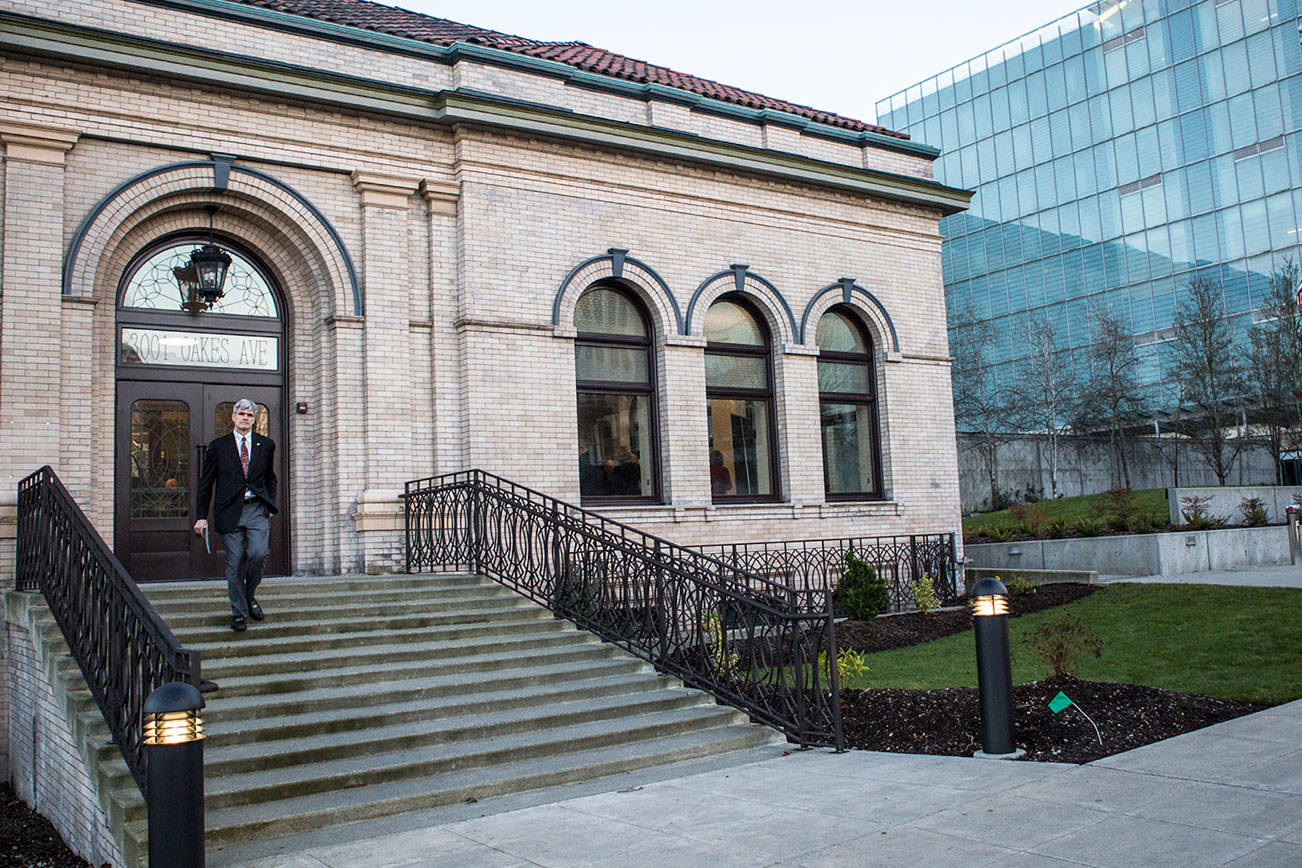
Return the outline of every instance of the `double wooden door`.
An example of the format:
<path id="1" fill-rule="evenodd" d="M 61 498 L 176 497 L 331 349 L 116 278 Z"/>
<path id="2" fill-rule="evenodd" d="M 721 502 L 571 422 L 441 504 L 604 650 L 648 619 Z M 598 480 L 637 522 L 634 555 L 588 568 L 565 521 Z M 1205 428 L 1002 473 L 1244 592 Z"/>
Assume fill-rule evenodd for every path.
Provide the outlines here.
<path id="1" fill-rule="evenodd" d="M 285 574 L 288 566 L 287 448 L 283 435 L 282 390 L 277 387 L 205 383 L 119 380 L 117 384 L 117 443 L 116 447 L 115 550 L 130 574 L 138 580 L 205 578 L 224 576 L 225 556 L 219 535 L 210 530 L 208 541 L 193 533 L 196 496 L 207 443 L 232 431 L 233 403 L 244 396 L 259 404 L 255 430 L 276 442 L 275 471 L 280 482 L 279 513 L 271 519 L 270 551 L 267 574 Z"/>

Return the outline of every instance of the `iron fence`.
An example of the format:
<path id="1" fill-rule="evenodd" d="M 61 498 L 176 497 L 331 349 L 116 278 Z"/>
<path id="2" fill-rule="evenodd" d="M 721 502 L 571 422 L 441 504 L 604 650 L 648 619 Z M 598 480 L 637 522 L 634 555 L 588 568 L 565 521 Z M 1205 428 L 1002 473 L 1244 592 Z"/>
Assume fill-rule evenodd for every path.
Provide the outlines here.
<path id="1" fill-rule="evenodd" d="M 743 543 L 700 547 L 701 552 L 724 559 L 749 572 L 807 591 L 833 591 L 846 568 L 846 552 L 853 552 L 856 557 L 869 563 L 886 583 L 890 594 L 890 611 L 896 612 L 916 609 L 915 584 L 920 578 L 930 583 L 941 605 L 955 605 L 961 597 L 953 533 L 888 537 L 850 537 L 835 539 Z"/>
<path id="2" fill-rule="evenodd" d="M 491 578 L 679 678 L 779 730 L 798 744 L 843 746 L 836 666 L 836 648 L 830 594 L 826 588 L 799 588 L 742 570 L 724 560 L 672 543 L 480 470 L 475 470 L 408 482 L 405 491 L 407 570 L 470 570 Z"/>
<path id="3" fill-rule="evenodd" d="M 19 482 L 18 499 L 16 585 L 20 591 L 41 591 L 140 790 L 146 795 L 146 761 L 143 746 L 143 705 L 152 691 L 164 683 L 182 680 L 201 687 L 200 654 L 181 645 L 104 542 L 52 469 L 48 465 Z"/>

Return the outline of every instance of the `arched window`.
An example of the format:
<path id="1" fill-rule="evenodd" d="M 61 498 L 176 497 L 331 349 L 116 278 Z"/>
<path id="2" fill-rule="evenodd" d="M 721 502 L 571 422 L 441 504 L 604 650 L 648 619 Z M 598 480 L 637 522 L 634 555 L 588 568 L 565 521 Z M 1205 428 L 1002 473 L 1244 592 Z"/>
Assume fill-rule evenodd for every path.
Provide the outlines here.
<path id="1" fill-rule="evenodd" d="M 584 501 L 621 502 L 655 501 L 659 499 L 659 474 L 655 426 L 654 357 L 648 318 L 640 302 L 623 289 L 612 285 L 599 285 L 586 291 L 577 302 L 574 319 L 578 335 L 575 346 L 580 490 Z"/>
<path id="2" fill-rule="evenodd" d="M 816 343 L 820 350 L 818 369 L 822 447 L 827 500 L 879 499 L 882 495 L 877 422 L 875 375 L 871 340 L 859 320 L 847 310 L 834 307 L 820 318 L 816 332 Z"/>
<path id="3" fill-rule="evenodd" d="M 711 305 L 705 316 L 704 333 L 706 338 L 705 367 L 708 418 L 711 492 L 714 501 L 776 500 L 778 494 L 769 333 L 758 313 L 741 296 L 725 295 Z"/>
<path id="4" fill-rule="evenodd" d="M 187 269 L 191 253 L 205 242 L 186 241 L 162 247 L 138 260 L 122 295 L 121 307 L 167 311 L 186 310 L 186 300 L 179 288 L 178 272 Z M 279 315 L 274 294 L 260 270 L 238 252 L 224 244 L 223 248 L 232 259 L 224 284 L 222 296 L 206 313 L 275 318 Z"/>

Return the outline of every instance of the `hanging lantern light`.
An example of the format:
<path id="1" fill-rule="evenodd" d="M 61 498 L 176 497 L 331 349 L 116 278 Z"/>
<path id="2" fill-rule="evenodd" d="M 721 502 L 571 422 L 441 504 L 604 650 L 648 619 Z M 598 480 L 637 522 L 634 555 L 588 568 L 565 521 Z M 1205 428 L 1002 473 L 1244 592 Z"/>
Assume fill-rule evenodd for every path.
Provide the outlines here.
<path id="1" fill-rule="evenodd" d="M 194 250 L 184 266 L 172 268 L 180 290 L 182 308 L 192 313 L 200 313 L 211 309 L 223 295 L 223 287 L 232 259 L 223 249 L 215 244 L 212 225 L 216 206 L 208 204 L 207 209 L 210 223 L 208 243 Z"/>

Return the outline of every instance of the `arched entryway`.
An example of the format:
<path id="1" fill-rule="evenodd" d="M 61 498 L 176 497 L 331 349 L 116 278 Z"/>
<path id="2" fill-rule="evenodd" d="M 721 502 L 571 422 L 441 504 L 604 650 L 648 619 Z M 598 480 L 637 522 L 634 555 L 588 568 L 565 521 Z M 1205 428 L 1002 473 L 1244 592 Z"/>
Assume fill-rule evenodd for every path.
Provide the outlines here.
<path id="1" fill-rule="evenodd" d="M 232 257 L 222 296 L 209 306 L 192 290 L 191 253 L 209 239 L 183 233 L 159 240 L 135 256 L 124 272 L 116 298 L 115 552 L 131 574 L 140 580 L 218 577 L 224 573 L 224 551 L 215 534 L 208 542 L 192 533 L 195 500 L 206 444 L 231 430 L 231 408 L 241 396 L 259 404 L 257 430 L 277 442 L 280 512 L 272 520 L 268 574 L 288 573 L 290 516 L 287 430 L 284 401 L 288 352 L 285 303 L 268 270 L 248 251 L 224 238 L 219 244 Z"/>

